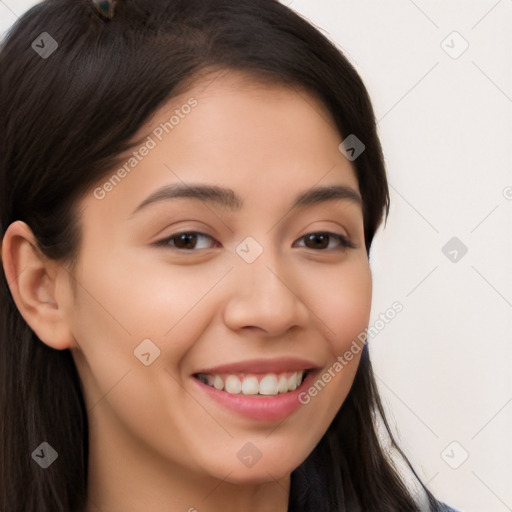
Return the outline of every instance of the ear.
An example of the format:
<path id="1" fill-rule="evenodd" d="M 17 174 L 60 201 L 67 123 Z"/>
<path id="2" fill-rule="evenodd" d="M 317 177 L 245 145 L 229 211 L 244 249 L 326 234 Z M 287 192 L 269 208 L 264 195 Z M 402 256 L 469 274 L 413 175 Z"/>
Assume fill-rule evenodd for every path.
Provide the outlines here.
<path id="1" fill-rule="evenodd" d="M 72 297 L 69 272 L 62 264 L 46 257 L 40 250 L 36 239 L 28 225 L 21 221 L 15 221 L 8 228 L 4 236 L 2 244 L 2 261 L 7 282 L 17 308 L 29 326 L 42 342 L 55 349 L 60 350 L 76 346 L 69 325 L 68 311 L 72 311 Z"/>

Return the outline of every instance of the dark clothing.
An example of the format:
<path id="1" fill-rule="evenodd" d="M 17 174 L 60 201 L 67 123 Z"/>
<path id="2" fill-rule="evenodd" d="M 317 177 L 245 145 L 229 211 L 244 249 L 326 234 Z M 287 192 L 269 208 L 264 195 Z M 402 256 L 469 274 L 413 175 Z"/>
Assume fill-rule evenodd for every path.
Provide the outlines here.
<path id="1" fill-rule="evenodd" d="M 327 493 L 327 487 L 325 482 L 319 474 L 307 476 L 303 466 L 299 466 L 291 475 L 290 492 L 290 498 L 287 512 L 331 512 L 325 504 Z M 371 512 L 361 510 L 360 506 L 348 497 L 345 498 L 344 512 Z M 445 504 L 440 502 L 440 512 L 462 512 L 452 508 Z M 352 488 L 347 494 L 351 494 L 355 495 Z"/>

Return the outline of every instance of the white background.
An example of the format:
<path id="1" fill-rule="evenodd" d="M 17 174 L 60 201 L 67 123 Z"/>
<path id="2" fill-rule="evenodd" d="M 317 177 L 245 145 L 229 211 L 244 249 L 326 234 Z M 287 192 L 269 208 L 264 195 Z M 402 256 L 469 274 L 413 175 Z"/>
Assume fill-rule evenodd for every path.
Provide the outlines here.
<path id="1" fill-rule="evenodd" d="M 391 208 L 387 224 L 375 237 L 370 259 L 375 284 L 370 325 L 398 299 L 404 309 L 369 342 L 380 391 L 401 445 L 424 481 L 439 499 L 466 512 L 512 512 L 512 387 L 511 383 L 512 285 L 512 0 L 471 1 L 395 0 L 282 0 L 312 22 L 343 51 L 360 72 L 372 97 L 384 150 L 390 186 Z M 35 1 L 0 0 L 0 30 L 1 34 Z M 463 257 L 459 250 L 454 263 L 441 250 L 455 236 L 469 249 Z M 468 44 L 467 51 L 455 57 Z"/>

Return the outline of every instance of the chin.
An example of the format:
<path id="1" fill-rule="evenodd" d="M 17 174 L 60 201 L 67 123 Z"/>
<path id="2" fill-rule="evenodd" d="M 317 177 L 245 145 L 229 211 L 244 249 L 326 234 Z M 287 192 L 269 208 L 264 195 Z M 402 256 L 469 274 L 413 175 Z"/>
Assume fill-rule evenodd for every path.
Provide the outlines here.
<path id="1" fill-rule="evenodd" d="M 252 465 L 246 465 L 237 459 L 235 463 L 231 460 L 220 466 L 217 466 L 211 474 L 217 478 L 230 483 L 238 485 L 246 485 L 267 483 L 282 479 L 287 477 L 301 464 L 302 460 L 296 460 L 295 456 L 293 461 L 275 460 L 265 460 L 264 456 Z"/>

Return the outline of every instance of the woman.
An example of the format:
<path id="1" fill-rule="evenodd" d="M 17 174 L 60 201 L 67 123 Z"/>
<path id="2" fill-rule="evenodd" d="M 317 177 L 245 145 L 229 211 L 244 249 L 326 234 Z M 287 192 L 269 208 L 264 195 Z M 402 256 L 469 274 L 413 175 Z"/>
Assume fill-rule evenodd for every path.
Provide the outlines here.
<path id="1" fill-rule="evenodd" d="M 208 0 L 100 2 L 49 0 L 36 5 L 14 25 L 1 50 L 3 128 L 1 153 L 2 294 L 1 367 L 2 467 L 0 510 L 5 511 L 276 511 L 450 511 L 422 485 L 426 498 L 422 508 L 379 439 L 378 420 L 383 422 L 393 449 L 409 463 L 394 441 L 379 399 L 364 337 L 370 314 L 372 282 L 368 259 L 372 239 L 389 207 L 388 185 L 372 107 L 363 83 L 349 62 L 318 30 L 276 0 Z"/>

